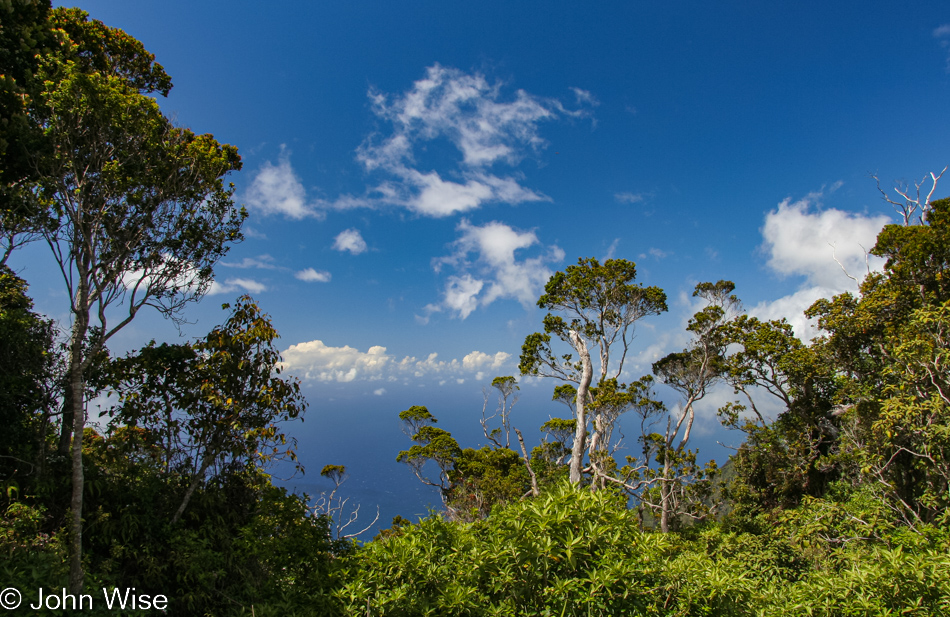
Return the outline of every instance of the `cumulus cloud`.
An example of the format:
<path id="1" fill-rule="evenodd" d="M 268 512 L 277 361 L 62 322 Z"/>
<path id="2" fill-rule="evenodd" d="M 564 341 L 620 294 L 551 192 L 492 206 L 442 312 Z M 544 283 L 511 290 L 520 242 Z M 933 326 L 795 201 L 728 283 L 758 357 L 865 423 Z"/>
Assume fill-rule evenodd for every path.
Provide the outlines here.
<path id="1" fill-rule="evenodd" d="M 266 291 L 267 287 L 264 284 L 252 279 L 242 278 L 229 278 L 223 283 L 214 281 L 206 295 L 210 295 L 229 294 L 244 290 L 243 291 L 249 293 L 260 293 Z"/>
<path id="2" fill-rule="evenodd" d="M 322 218 L 323 214 L 314 204 L 308 203 L 305 189 L 291 165 L 287 151 L 282 146 L 278 164 L 274 165 L 269 161 L 265 162 L 255 176 L 245 196 L 247 206 L 266 215 L 281 214 L 290 218 L 299 220 L 308 217 Z"/>
<path id="3" fill-rule="evenodd" d="M 748 310 L 749 314 L 763 320 L 777 320 L 785 318 L 792 326 L 797 337 L 808 341 L 818 335 L 819 331 L 815 323 L 804 315 L 804 311 L 819 299 L 831 297 L 846 290 L 829 288 L 818 286 L 807 286 L 792 294 L 773 301 L 762 301 Z"/>
<path id="4" fill-rule="evenodd" d="M 333 248 L 338 251 L 347 251 L 354 255 L 357 255 L 367 250 L 367 245 L 359 230 L 355 229 L 347 229 L 337 235 L 334 241 Z"/>
<path id="5" fill-rule="evenodd" d="M 873 245 L 881 227 L 892 221 L 885 215 L 870 216 L 833 209 L 822 210 L 818 206 L 819 194 L 812 194 L 796 202 L 786 199 L 767 215 L 762 230 L 766 249 L 769 255 L 768 266 L 781 275 L 803 275 L 811 284 L 834 288 L 843 288 L 854 285 L 842 267 L 855 277 L 867 272 L 866 253 Z"/>
<path id="6" fill-rule="evenodd" d="M 460 318 L 465 320 L 479 305 L 485 306 L 499 299 L 513 299 L 525 306 L 532 306 L 552 273 L 546 264 L 564 260 L 564 251 L 553 245 L 539 256 L 519 260 L 515 252 L 541 244 L 533 231 L 518 231 L 507 225 L 494 221 L 481 226 L 473 225 L 464 218 L 457 227 L 460 236 L 453 244 L 454 252 L 433 262 L 437 272 L 447 265 L 458 271 L 448 278 L 441 305 Z M 435 311 L 428 309 L 428 315 Z"/>
<path id="7" fill-rule="evenodd" d="M 437 353 L 432 353 L 420 360 L 412 356 L 405 356 L 400 361 L 388 353 L 384 346 L 373 346 L 364 352 L 349 346 L 337 347 L 328 346 L 319 340 L 292 345 L 282 353 L 284 368 L 305 380 L 343 383 L 355 381 L 408 381 L 412 379 L 428 377 L 441 379 L 452 378 L 464 380 L 465 376 L 491 369 L 496 371 L 508 361 L 510 354 L 503 352 L 489 354 L 479 351 L 473 351 L 461 360 L 439 360 Z M 386 391 L 383 387 L 373 391 L 379 396 Z"/>
<path id="8" fill-rule="evenodd" d="M 503 352 L 498 352 L 494 355 L 490 355 L 479 351 L 474 351 L 464 357 L 462 361 L 463 368 L 470 371 L 479 371 L 487 369 L 498 369 L 508 360 L 510 354 Z"/>
<path id="9" fill-rule="evenodd" d="M 300 280 L 307 282 L 329 282 L 332 277 L 331 273 L 324 271 L 318 271 L 313 268 L 309 268 L 302 270 L 295 273 L 295 277 Z"/>
<path id="10" fill-rule="evenodd" d="M 381 346 L 372 346 L 365 353 L 349 346 L 331 347 L 318 340 L 307 342 L 292 345 L 282 353 L 284 367 L 298 374 L 302 379 L 321 381 L 351 382 L 358 377 L 362 379 L 379 379 L 392 358 L 386 354 L 386 348 Z"/>
<path id="11" fill-rule="evenodd" d="M 761 318 L 775 318 L 786 317 L 793 325 L 799 337 L 812 338 L 816 333 L 815 327 L 801 313 L 819 298 L 857 289 L 857 281 L 863 280 L 869 271 L 881 270 L 884 260 L 867 254 L 883 226 L 891 222 L 887 215 L 872 216 L 821 207 L 823 192 L 818 191 L 794 202 L 787 198 L 766 215 L 762 231 L 769 267 L 781 276 L 802 276 L 803 282 L 798 292 L 771 302 L 764 302 L 751 309 L 750 313 Z"/>

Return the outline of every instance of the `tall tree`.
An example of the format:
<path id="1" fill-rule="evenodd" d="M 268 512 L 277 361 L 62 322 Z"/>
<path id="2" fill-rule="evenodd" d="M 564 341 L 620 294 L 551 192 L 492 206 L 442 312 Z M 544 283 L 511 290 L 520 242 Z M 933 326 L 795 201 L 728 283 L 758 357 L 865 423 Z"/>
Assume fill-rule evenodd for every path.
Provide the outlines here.
<path id="1" fill-rule="evenodd" d="M 740 304 L 738 298 L 732 294 L 734 283 L 722 280 L 715 283 L 699 283 L 692 296 L 702 298 L 708 304 L 690 319 L 687 329 L 692 335 L 692 341 L 684 351 L 672 353 L 653 364 L 653 371 L 659 380 L 677 391 L 682 397 L 678 412 L 668 417 L 665 433 L 659 441 L 658 454 L 662 468 L 660 479 L 660 527 L 664 533 L 670 530 L 671 518 L 677 510 L 674 488 L 676 480 L 674 470 L 679 461 L 691 462 L 694 457 L 687 449 L 696 415 L 695 406 L 721 377 L 723 372 L 723 355 L 728 342 L 723 326 L 735 316 Z"/>
<path id="2" fill-rule="evenodd" d="M 619 377 L 635 333 L 635 325 L 638 320 L 667 310 L 665 293 L 659 287 L 645 287 L 633 283 L 636 276 L 635 263 L 620 259 L 608 259 L 602 264 L 595 258 L 580 258 L 577 263 L 552 276 L 538 302 L 540 308 L 562 313 L 564 317 L 549 312 L 543 319 L 544 332 L 528 335 L 522 348 L 520 368 L 522 374 L 556 378 L 575 385 L 576 391 L 574 410 L 576 422 L 570 462 L 570 481 L 579 485 L 583 477 L 585 449 L 597 450 L 606 430 L 605 417 L 594 409 L 593 431 L 589 443 L 587 437 L 587 411 L 593 399 L 591 387 Z M 552 335 L 567 344 L 576 354 L 557 355 L 552 346 Z M 596 353 L 595 360 L 591 359 L 592 351 Z"/>
<path id="3" fill-rule="evenodd" d="M 54 220 L 45 237 L 60 267 L 70 300 L 71 326 L 67 374 L 68 390 L 64 422 L 72 421 L 72 490 L 70 532 L 70 591 L 77 594 L 82 589 L 82 524 L 83 476 L 82 447 L 85 418 L 85 381 L 92 362 L 112 336 L 132 321 L 141 308 L 149 306 L 174 319 L 187 301 L 195 300 L 210 287 L 213 266 L 240 237 L 240 227 L 245 214 L 232 200 L 233 187 L 222 182 L 227 173 L 240 169 L 240 160 L 235 147 L 218 143 L 211 135 L 199 135 L 173 125 L 147 93 L 167 94 L 172 81 L 140 43 L 119 30 L 106 27 L 77 9 L 56 9 L 50 19 L 62 39 L 58 51 L 44 59 L 40 71 L 44 84 L 33 110 L 54 153 L 38 161 L 42 173 L 38 197 L 51 205 Z"/>
<path id="4" fill-rule="evenodd" d="M 838 371 L 837 378 L 842 385 L 835 395 L 835 415 L 841 419 L 841 459 L 851 459 L 849 472 L 859 482 L 876 487 L 910 526 L 933 521 L 947 512 L 950 481 L 950 445 L 947 438 L 950 398 L 946 364 L 950 355 L 950 314 L 950 199 L 929 200 L 929 195 L 914 209 L 917 200 L 910 198 L 907 210 L 922 217 L 904 216 L 904 225 L 888 225 L 883 228 L 871 253 L 887 259 L 883 273 L 872 274 L 862 282 L 858 295 L 844 294 L 816 302 L 809 310 L 828 335 L 822 342 Z"/>
<path id="5" fill-rule="evenodd" d="M 297 461 L 293 446 L 277 423 L 298 418 L 307 408 L 297 380 L 280 377 L 280 356 L 274 345 L 277 333 L 269 319 L 247 295 L 237 301 L 227 322 L 196 342 L 182 345 L 150 344 L 137 353 L 114 362 L 112 367 L 113 385 L 120 398 L 113 422 L 125 427 L 144 429 L 150 446 L 159 453 L 161 471 L 167 478 L 182 478 L 187 486 L 170 520 L 173 525 L 181 519 L 194 493 L 212 474 L 220 476 L 281 458 Z"/>

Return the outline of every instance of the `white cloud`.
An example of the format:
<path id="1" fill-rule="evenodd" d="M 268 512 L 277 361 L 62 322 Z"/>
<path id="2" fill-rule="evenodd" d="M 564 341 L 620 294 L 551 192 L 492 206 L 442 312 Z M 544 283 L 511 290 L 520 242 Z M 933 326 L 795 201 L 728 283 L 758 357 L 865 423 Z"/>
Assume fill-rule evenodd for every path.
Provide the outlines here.
<path id="1" fill-rule="evenodd" d="M 474 351 L 464 357 L 462 361 L 463 368 L 470 371 L 480 371 L 487 368 L 496 369 L 503 365 L 511 355 L 504 352 L 498 352 L 494 355 L 490 355 L 479 351 Z"/>
<path id="2" fill-rule="evenodd" d="M 520 232 L 502 223 L 496 221 L 480 226 L 473 225 L 467 220 L 463 219 L 456 229 L 462 234 L 454 244 L 455 252 L 450 255 L 433 261 L 437 272 L 445 265 L 454 266 L 459 273 L 448 277 L 442 305 L 462 319 L 466 318 L 480 305 L 485 306 L 499 299 L 508 298 L 518 300 L 523 306 L 532 306 L 536 301 L 542 288 L 552 274 L 546 263 L 562 261 L 565 253 L 557 246 L 549 246 L 545 254 L 519 261 L 514 253 L 540 243 L 534 232 Z M 474 254 L 475 259 L 471 262 L 468 257 Z"/>
<path id="3" fill-rule="evenodd" d="M 547 196 L 522 186 L 518 172 L 503 174 L 494 169 L 501 165 L 516 167 L 527 154 L 540 152 L 548 143 L 539 135 L 539 123 L 558 119 L 591 117 L 590 109 L 598 104 L 590 92 L 572 87 L 577 109 L 568 109 L 560 101 L 531 95 L 520 89 L 507 96 L 501 83 L 490 83 L 482 74 L 465 72 L 436 64 L 426 69 L 426 76 L 401 95 L 387 95 L 371 89 L 368 94 L 374 114 L 392 127 L 389 132 L 369 135 L 357 149 L 356 158 L 367 170 L 383 177 L 362 196 L 342 195 L 333 200 L 308 199 L 305 188 L 295 172 L 283 147 L 277 165 L 266 161 L 254 178 L 245 198 L 249 207 L 265 214 L 280 214 L 298 220 L 307 217 L 323 218 L 326 211 L 387 206 L 403 207 L 422 216 L 443 217 L 476 209 L 488 202 L 519 203 L 551 200 Z M 443 170 L 423 168 L 415 159 L 416 150 L 435 140 L 447 141 L 460 155 Z"/>
<path id="4" fill-rule="evenodd" d="M 243 235 L 247 238 L 261 239 L 266 240 L 267 238 L 266 234 L 252 227 L 246 225 L 243 226 L 241 231 Z"/>
<path id="5" fill-rule="evenodd" d="M 443 303 L 449 309 L 455 312 L 463 319 L 467 318 L 475 309 L 478 304 L 478 295 L 484 286 L 484 281 L 475 279 L 467 273 L 461 277 L 450 276 L 446 285 Z"/>
<path id="6" fill-rule="evenodd" d="M 628 204 L 638 203 L 644 201 L 645 197 L 642 193 L 620 192 L 614 195 L 617 202 L 624 203 L 630 203 Z"/>
<path id="7" fill-rule="evenodd" d="M 879 271 L 883 266 L 884 260 L 867 254 L 882 227 L 892 221 L 885 215 L 873 216 L 821 208 L 822 191 L 817 191 L 798 201 L 784 200 L 766 216 L 762 232 L 765 241 L 763 247 L 769 256 L 767 264 L 772 270 L 783 276 L 803 276 L 803 284 L 797 292 L 774 301 L 761 303 L 750 310 L 750 314 L 763 318 L 775 319 L 785 317 L 793 326 L 798 337 L 811 338 L 817 333 L 816 326 L 804 317 L 803 311 L 817 299 L 857 289 L 857 281 L 863 280 L 869 271 Z M 830 190 L 838 188 L 841 183 L 836 183 Z"/>
<path id="8" fill-rule="evenodd" d="M 422 173 L 412 170 L 406 170 L 405 179 L 418 190 L 418 194 L 408 200 L 406 204 L 416 213 L 436 217 L 442 217 L 476 208 L 483 202 L 492 198 L 493 194 L 492 188 L 478 181 L 470 180 L 464 184 L 443 180 L 436 172 Z"/>
<path id="9" fill-rule="evenodd" d="M 880 230 L 891 220 L 885 215 L 869 216 L 832 209 L 822 210 L 816 206 L 821 195 L 812 194 L 794 203 L 787 199 L 780 203 L 777 209 L 768 213 L 762 231 L 769 257 L 768 266 L 781 275 L 804 275 L 810 284 L 842 289 L 855 286 L 842 269 L 842 265 L 854 278 L 863 278 L 867 273 L 866 252 L 871 249 Z M 880 267 L 883 261 L 871 256 L 871 268 Z"/>
<path id="10" fill-rule="evenodd" d="M 331 273 L 324 271 L 318 271 L 313 268 L 309 268 L 302 270 L 295 273 L 295 277 L 300 280 L 307 282 L 329 282 L 332 277 Z"/>
<path id="11" fill-rule="evenodd" d="M 124 273 L 121 284 L 129 291 L 141 295 L 154 286 L 153 293 L 160 288 L 165 290 L 183 294 L 191 294 L 198 291 L 199 284 L 197 271 L 192 263 L 175 258 L 170 254 L 163 254 L 162 260 L 146 268 Z"/>
<path id="12" fill-rule="evenodd" d="M 386 354 L 386 348 L 381 346 L 370 347 L 366 353 L 348 346 L 338 347 L 328 347 L 320 339 L 293 345 L 282 353 L 283 366 L 306 380 L 349 382 L 357 378 L 364 379 L 378 379 L 382 377 L 383 370 L 393 359 Z"/>
<path id="13" fill-rule="evenodd" d="M 488 370 L 498 370 L 508 361 L 511 355 L 502 351 L 492 355 L 477 350 L 467 354 L 462 361 L 454 359 L 448 361 L 438 360 L 438 353 L 431 353 L 422 361 L 409 355 L 398 361 L 382 346 L 372 346 L 365 353 L 349 346 L 337 347 L 328 346 L 319 340 L 292 345 L 282 353 L 284 368 L 303 379 L 310 381 L 340 382 L 365 381 L 407 381 L 429 377 L 443 379 L 448 377 L 457 378 Z M 383 387 L 373 391 L 379 396 L 386 392 Z"/>
<path id="14" fill-rule="evenodd" d="M 762 320 L 776 320 L 784 318 L 792 325 L 796 335 L 803 340 L 810 340 L 819 334 L 817 324 L 804 315 L 804 311 L 820 298 L 829 298 L 846 290 L 817 286 L 808 286 L 792 294 L 773 301 L 761 302 L 748 310 L 749 314 Z"/>
<path id="15" fill-rule="evenodd" d="M 339 251 L 347 251 L 354 255 L 367 251 L 367 245 L 358 229 L 347 229 L 337 235 L 334 241 L 333 248 Z"/>
<path id="16" fill-rule="evenodd" d="M 282 145 L 280 158 L 276 166 L 269 161 L 265 162 L 254 178 L 244 199 L 249 207 L 266 215 L 279 214 L 298 220 L 308 217 L 322 218 L 323 213 L 307 201 L 305 188 L 291 166 L 288 154 Z"/>
<path id="17" fill-rule="evenodd" d="M 216 280 L 212 284 L 206 295 L 230 294 L 242 290 L 248 293 L 260 293 L 266 291 L 267 287 L 263 284 L 254 280 L 245 278 L 229 278 L 223 284 Z"/>
<path id="18" fill-rule="evenodd" d="M 274 263 L 274 258 L 269 255 L 265 254 L 254 258 L 245 257 L 241 262 L 220 262 L 220 266 L 233 268 L 246 269 L 252 268 L 261 269 L 276 269 L 277 267 Z"/>
<path id="19" fill-rule="evenodd" d="M 571 88 L 575 95 L 576 103 L 579 105 L 587 104 L 588 105 L 595 106 L 599 105 L 599 101 L 589 91 L 574 87 Z"/>
<path id="20" fill-rule="evenodd" d="M 382 396 L 386 393 L 386 389 L 384 388 L 379 388 L 375 390 L 374 389 L 373 394 L 376 396 Z"/>
<path id="21" fill-rule="evenodd" d="M 412 88 L 401 96 L 390 97 L 371 89 L 369 94 L 375 114 L 393 125 L 389 136 L 370 135 L 357 151 L 357 158 L 368 171 L 383 171 L 391 178 L 373 189 L 383 202 L 405 207 L 421 215 L 440 217 L 477 208 L 485 202 L 498 201 L 509 203 L 545 200 L 549 198 L 522 186 L 518 180 L 485 171 L 496 164 L 517 165 L 528 152 L 537 152 L 547 145 L 537 132 L 540 122 L 564 116 L 583 117 L 596 102 L 589 92 L 573 89 L 579 110 L 568 110 L 558 101 L 533 96 L 519 89 L 512 98 L 502 96 L 502 83 L 491 84 L 479 73 L 470 74 L 436 64 L 427 69 L 426 77 L 414 83 Z M 453 173 L 459 181 L 444 178 L 438 171 L 418 169 L 414 157 L 415 145 L 438 139 L 448 140 L 461 156 Z"/>
<path id="22" fill-rule="evenodd" d="M 411 90 L 393 100 L 375 91 L 370 92 L 375 114 L 394 123 L 394 134 L 377 146 L 370 143 L 364 144 L 362 152 L 368 164 L 386 167 L 397 165 L 411 154 L 412 143 L 416 140 L 430 140 L 442 136 L 449 138 L 462 154 L 464 163 L 469 166 L 485 166 L 501 160 L 514 164 L 521 156 L 521 147 L 538 149 L 546 143 L 537 135 L 537 123 L 556 117 L 558 108 L 553 102 L 532 96 L 521 90 L 517 91 L 513 100 L 501 101 L 501 84 L 491 84 L 480 74 L 466 74 L 461 71 L 436 64 L 428 68 L 424 79 L 415 82 Z"/>
<path id="23" fill-rule="evenodd" d="M 650 248 L 647 252 L 639 255 L 639 259 L 645 259 L 648 255 L 652 257 L 657 260 L 663 259 L 669 256 L 671 254 L 658 248 Z"/>

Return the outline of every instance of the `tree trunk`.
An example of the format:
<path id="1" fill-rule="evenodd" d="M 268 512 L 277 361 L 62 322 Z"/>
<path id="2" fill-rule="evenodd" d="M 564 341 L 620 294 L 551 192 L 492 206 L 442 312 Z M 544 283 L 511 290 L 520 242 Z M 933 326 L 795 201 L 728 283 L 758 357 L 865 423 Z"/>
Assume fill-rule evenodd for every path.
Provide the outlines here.
<path id="1" fill-rule="evenodd" d="M 203 460 L 201 467 L 193 478 L 187 490 L 179 507 L 173 516 L 171 523 L 173 525 L 177 524 L 183 514 L 195 491 L 202 480 L 213 459 L 214 458 L 205 456 Z"/>
<path id="2" fill-rule="evenodd" d="M 521 432 L 517 427 L 514 430 L 518 439 L 523 456 L 524 461 L 530 478 L 532 489 L 531 493 L 535 497 L 539 497 L 539 490 L 536 475 L 530 463 L 530 459 L 528 455 L 523 437 Z"/>
<path id="3" fill-rule="evenodd" d="M 586 438 L 586 402 L 592 377 L 592 367 L 589 352 L 585 343 L 575 331 L 571 330 L 569 333 L 572 344 L 577 351 L 582 363 L 582 372 L 576 395 L 576 427 L 570 463 L 570 483 L 580 485 L 582 478 L 583 460 Z"/>
<path id="4" fill-rule="evenodd" d="M 58 451 L 60 455 L 65 456 L 69 455 L 71 439 L 73 428 L 72 401 L 72 397 L 71 386 L 67 385 L 66 390 L 64 393 L 63 408 L 61 414 L 61 423 L 58 447 Z"/>
<path id="5" fill-rule="evenodd" d="M 74 321 L 70 347 L 68 377 L 68 406 L 72 419 L 72 438 L 71 451 L 72 473 L 72 490 L 70 506 L 70 522 L 69 559 L 70 567 L 69 582 L 70 594 L 80 595 L 83 587 L 84 574 L 82 564 L 82 515 L 84 484 L 84 473 L 82 457 L 85 422 L 83 365 L 84 341 L 88 328 L 88 313 L 82 310 L 86 301 L 86 287 L 80 282 L 77 305 L 81 309 L 74 312 Z"/>
<path id="6" fill-rule="evenodd" d="M 669 473 L 670 471 L 670 464 L 669 455 L 667 454 L 664 461 L 663 475 L 660 486 L 661 492 L 661 511 L 660 528 L 662 533 L 668 533 L 670 529 L 671 501 L 671 494 Z"/>

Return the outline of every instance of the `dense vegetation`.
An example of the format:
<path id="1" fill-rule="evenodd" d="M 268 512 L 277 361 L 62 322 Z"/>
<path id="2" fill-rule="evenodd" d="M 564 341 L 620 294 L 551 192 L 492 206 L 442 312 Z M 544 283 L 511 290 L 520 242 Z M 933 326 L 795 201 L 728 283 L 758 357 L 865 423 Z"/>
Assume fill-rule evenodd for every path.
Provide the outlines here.
<path id="1" fill-rule="evenodd" d="M 445 509 L 416 524 L 398 518 L 372 541 L 358 545 L 343 532 L 347 514 L 334 493 L 315 503 L 274 486 L 265 470 L 276 460 L 295 462 L 295 445 L 281 426 L 303 415 L 307 406 L 296 380 L 282 375 L 270 318 L 247 296 L 226 307 L 223 323 L 198 340 L 176 345 L 149 343 L 122 358 L 111 355 L 106 343 L 142 309 L 157 308 L 172 319 L 208 288 L 215 263 L 239 237 L 243 217 L 224 178 L 241 167 L 236 148 L 171 125 L 150 95 L 167 95 L 172 81 L 139 42 L 72 9 L 53 9 L 43 0 L 0 2 L 0 190 L 3 251 L 0 274 L 0 583 L 30 596 L 38 588 L 86 593 L 105 587 L 168 598 L 167 615 L 945 615 L 950 606 L 950 200 L 908 199 L 900 203 L 903 223 L 885 227 L 871 252 L 886 259 L 885 269 L 864 278 L 858 293 L 820 300 L 809 309 L 823 335 L 805 343 L 785 321 L 762 321 L 745 314 L 729 280 L 696 285 L 701 307 L 687 325 L 690 344 L 653 364 L 652 374 L 621 382 L 635 323 L 667 310 L 664 291 L 638 285 L 632 261 L 583 259 L 551 277 L 537 305 L 550 312 L 522 348 L 520 373 L 554 379 L 553 400 L 569 412 L 542 425 L 545 440 L 530 451 L 511 414 L 519 387 L 514 375 L 494 378 L 497 408 L 486 398 L 481 420 L 486 446 L 464 449 L 421 404 L 398 414 L 412 443 L 396 457 L 423 481 L 440 489 Z M 42 237 L 65 273 L 71 319 L 67 332 L 34 311 L 27 284 L 5 265 L 11 251 Z M 719 409 L 723 425 L 744 433 L 744 443 L 724 466 L 700 466 L 690 440 L 697 404 L 714 387 L 731 389 L 738 399 Z M 640 428 L 638 455 L 617 460 L 620 419 Z M 96 425 L 86 422 L 87 402 L 107 391 L 118 401 Z M 680 396 L 677 406 L 667 409 L 655 392 L 662 383 Z M 330 464 L 322 472 L 339 486 L 346 470 Z M 774 418 L 760 411 L 767 397 L 782 410 Z M 99 604 L 90 613 L 133 614 Z"/>

